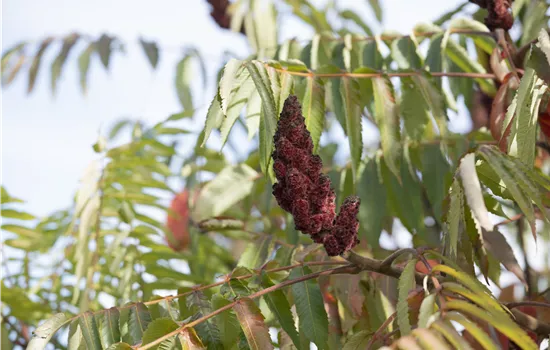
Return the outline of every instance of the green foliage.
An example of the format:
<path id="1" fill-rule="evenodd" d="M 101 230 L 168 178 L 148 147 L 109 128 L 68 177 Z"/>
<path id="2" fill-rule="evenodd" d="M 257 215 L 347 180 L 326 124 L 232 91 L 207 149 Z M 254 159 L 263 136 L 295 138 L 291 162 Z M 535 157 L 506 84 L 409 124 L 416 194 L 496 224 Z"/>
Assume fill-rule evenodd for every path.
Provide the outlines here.
<path id="1" fill-rule="evenodd" d="M 536 315 L 540 329 L 514 316 L 517 310 L 491 293 L 488 283 L 501 290 L 500 271 L 510 271 L 523 285 L 529 298 L 548 305 L 548 294 L 537 289 L 549 285 L 548 267 L 524 266 L 525 256 L 533 253 L 525 242 L 532 235 L 542 251 L 548 244 L 548 214 L 550 183 L 547 158 L 535 145 L 547 136 L 550 57 L 550 41 L 546 30 L 548 5 L 540 1 L 515 1 L 513 7 L 518 30 L 502 37 L 479 21 L 479 13 L 469 19 L 462 4 L 431 23 L 420 23 L 409 36 L 379 30 L 352 9 L 341 9 L 332 1 L 320 9 L 307 0 L 266 1 L 236 0 L 228 9 L 231 31 L 245 33 L 252 53 L 247 57 L 227 56 L 222 67 L 207 67 L 198 49 L 185 47 L 174 68 L 173 87 L 182 109 L 151 126 L 132 119 L 120 120 L 96 140 L 90 140 L 97 157 L 85 171 L 71 206 L 42 218 L 26 211 L 24 202 L 1 188 L 3 246 L 16 252 L 3 267 L 2 296 L 2 348 L 12 344 L 39 350 L 51 342 L 56 348 L 85 349 L 271 349 L 308 349 L 313 342 L 319 349 L 410 348 L 502 348 L 512 341 L 522 350 L 538 347 L 530 330 L 541 336 L 550 320 L 543 312 Z M 298 96 L 307 128 L 340 204 L 348 195 L 359 195 L 360 246 L 340 257 L 328 257 L 322 247 L 295 230 L 292 216 L 282 211 L 272 194 L 273 138 L 284 102 L 291 93 Z M 2 53 L 2 82 L 8 86 L 27 69 L 27 93 L 33 92 L 50 50 L 58 48 L 51 63 L 51 91 L 56 92 L 71 58 L 78 62 L 80 88 L 85 94 L 95 59 L 108 71 L 127 43 L 115 36 L 74 34 L 15 44 Z M 310 41 L 281 40 L 277 34 L 279 8 L 290 8 L 293 16 L 315 31 Z M 494 120 L 494 113 L 486 111 L 487 127 L 464 134 L 455 133 L 451 121 L 465 117 L 474 120 L 503 86 L 507 90 L 491 103 L 502 103 L 501 123 Z M 147 63 L 155 70 L 164 64 L 162 44 L 138 39 Z M 396 237 L 408 237 L 417 253 L 406 263 L 385 259 L 395 252 Z M 382 13 L 383 2 L 372 0 L 362 3 L 379 21 L 392 14 Z M 366 139 L 369 131 L 378 131 L 379 138 Z M 201 131 L 187 127 L 192 123 L 204 125 Z M 340 130 L 348 140 L 334 140 Z M 206 95 L 207 111 L 200 107 Z M 475 277 L 476 267 L 484 280 Z"/>

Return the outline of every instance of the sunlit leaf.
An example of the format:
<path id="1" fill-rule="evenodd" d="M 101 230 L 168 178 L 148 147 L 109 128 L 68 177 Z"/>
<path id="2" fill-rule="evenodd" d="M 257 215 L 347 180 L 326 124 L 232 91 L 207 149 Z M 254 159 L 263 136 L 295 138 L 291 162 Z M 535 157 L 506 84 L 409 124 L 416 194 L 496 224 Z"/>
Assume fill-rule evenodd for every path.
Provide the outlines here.
<path id="1" fill-rule="evenodd" d="M 170 318 L 158 318 L 149 323 L 143 335 L 142 342 L 143 345 L 150 343 L 175 330 L 180 326 Z M 161 346 L 155 346 L 151 349 L 159 349 Z"/>
<path id="2" fill-rule="evenodd" d="M 381 144 L 384 155 L 384 159 L 390 170 L 396 177 L 400 178 L 398 160 L 400 153 L 400 143 L 398 111 L 395 101 L 394 94 L 391 83 L 388 78 L 377 77 L 372 79 L 373 83 L 375 107 L 375 120 L 380 130 Z"/>
<path id="3" fill-rule="evenodd" d="M 79 318 L 79 323 L 86 345 L 86 349 L 94 349 L 101 350 L 102 348 L 98 327 L 93 313 L 88 311 L 82 314 Z"/>
<path id="4" fill-rule="evenodd" d="M 32 350 L 40 350 L 45 349 L 50 340 L 57 331 L 67 323 L 70 321 L 64 313 L 57 313 L 34 330 L 32 337 L 30 341 L 27 346 L 27 349 Z"/>
<path id="5" fill-rule="evenodd" d="M 266 349 L 273 349 L 268 329 L 264 322 L 264 318 L 259 309 L 256 305 L 253 300 L 246 298 L 241 298 L 232 309 L 234 309 L 240 324 L 245 334 L 251 349 L 255 350 Z"/>
<path id="6" fill-rule="evenodd" d="M 411 331 L 411 325 L 409 319 L 409 309 L 408 300 L 407 300 L 409 293 L 415 284 L 414 275 L 415 277 L 415 267 L 417 260 L 413 259 L 408 262 L 403 271 L 399 279 L 398 288 L 397 316 L 397 322 L 399 326 L 400 332 L 402 336 L 408 335 Z"/>

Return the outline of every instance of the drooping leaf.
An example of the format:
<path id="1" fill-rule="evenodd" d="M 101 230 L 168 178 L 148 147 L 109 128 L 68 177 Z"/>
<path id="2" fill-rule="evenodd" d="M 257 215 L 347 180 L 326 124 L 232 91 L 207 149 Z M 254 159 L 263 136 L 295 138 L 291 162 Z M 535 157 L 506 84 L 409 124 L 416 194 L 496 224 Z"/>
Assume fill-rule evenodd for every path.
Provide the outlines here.
<path id="1" fill-rule="evenodd" d="M 111 46 L 115 38 L 110 36 L 106 34 L 102 34 L 101 36 L 96 43 L 97 49 L 97 51 L 100 57 L 100 59 L 104 67 L 107 69 L 109 68 L 110 59 L 112 50 Z"/>
<path id="2" fill-rule="evenodd" d="M 434 314 L 435 310 L 434 311 L 436 293 L 432 293 L 424 298 L 422 301 L 420 308 L 418 320 L 418 328 L 426 328 L 428 325 L 429 318 Z"/>
<path id="3" fill-rule="evenodd" d="M 96 42 L 91 42 L 87 47 L 87 48 L 83 50 L 78 59 L 79 75 L 79 79 L 82 92 L 86 95 L 87 89 L 88 73 L 90 65 L 91 54 L 96 50 Z"/>
<path id="4" fill-rule="evenodd" d="M 226 113 L 220 128 L 222 147 L 228 139 L 229 133 L 236 121 L 240 116 L 244 106 L 248 101 L 254 91 L 254 85 L 247 70 L 241 70 L 234 83 L 234 87 L 227 99 L 227 108 Z"/>
<path id="5" fill-rule="evenodd" d="M 262 100 L 262 109 L 263 113 L 260 123 L 260 165 L 263 173 L 267 175 L 270 162 L 273 143 L 273 137 L 275 133 L 278 116 L 275 102 L 271 88 L 271 84 L 265 72 L 265 68 L 260 62 L 247 62 L 246 66 L 259 93 Z"/>
<path id="6" fill-rule="evenodd" d="M 310 281 L 297 283 L 292 285 L 292 292 L 294 301 L 299 319 L 299 328 L 308 340 L 313 341 L 319 349 L 326 349 L 328 340 L 328 318 L 326 313 L 320 288 L 316 282 Z M 304 266 L 292 270 L 290 278 L 293 279 L 305 276 L 311 272 L 308 267 Z"/>
<path id="7" fill-rule="evenodd" d="M 510 271 L 514 273 L 520 280 L 525 281 L 523 272 L 516 259 L 510 246 L 503 237 L 496 229 L 490 219 L 488 211 L 485 205 L 479 180 L 475 167 L 475 153 L 470 153 L 463 157 L 459 167 L 459 171 L 467 202 L 472 211 L 473 216 L 483 241 L 485 248 L 498 258 L 503 265 Z"/>
<path id="8" fill-rule="evenodd" d="M 472 350 L 472 348 L 466 340 L 454 329 L 452 324 L 448 322 L 437 320 L 432 323 L 430 327 L 442 334 L 445 339 L 453 346 L 457 349 Z"/>
<path id="9" fill-rule="evenodd" d="M 222 344 L 226 348 L 230 348 L 237 342 L 240 329 L 238 321 L 235 315 L 232 310 L 227 310 L 216 316 L 214 320 L 220 332 L 220 336 Z M 230 303 L 229 301 L 218 294 L 214 294 L 212 298 L 212 308 L 216 310 Z"/>
<path id="10" fill-rule="evenodd" d="M 368 331 L 364 330 L 361 331 L 356 333 L 351 336 L 346 342 L 343 348 L 343 350 L 357 350 L 366 349 L 372 337 L 372 333 Z"/>
<path id="11" fill-rule="evenodd" d="M 389 79 L 381 77 L 376 77 L 372 79 L 373 84 L 375 107 L 375 119 L 380 131 L 381 143 L 385 161 L 392 173 L 398 178 L 400 177 L 398 161 L 400 154 L 400 144 L 398 109 L 396 104 L 392 87 Z"/>
<path id="12" fill-rule="evenodd" d="M 246 124 L 248 131 L 248 137 L 250 141 L 259 130 L 261 113 L 262 104 L 261 99 L 259 93 L 255 90 L 250 97 L 246 109 Z"/>
<path id="13" fill-rule="evenodd" d="M 219 91 L 221 104 L 224 115 L 227 115 L 227 111 L 230 103 L 229 99 L 235 87 L 236 77 L 237 79 L 238 73 L 242 68 L 242 63 L 240 60 L 232 59 L 225 64 L 219 85 Z"/>
<path id="14" fill-rule="evenodd" d="M 487 35 L 481 35 L 476 33 L 488 33 L 490 32 L 486 25 L 473 19 L 464 17 L 460 17 L 452 20 L 449 24 L 449 29 L 452 30 L 463 31 L 465 35 L 471 37 L 477 47 L 478 47 L 488 54 L 491 54 L 493 50 L 496 46 L 496 43 L 494 39 Z M 469 34 L 473 32 L 477 34 Z"/>
<path id="15" fill-rule="evenodd" d="M 79 323 L 82 334 L 86 344 L 86 349 L 94 349 L 101 350 L 102 346 L 99 332 L 97 324 L 94 316 L 92 312 L 89 311 L 82 314 L 79 318 Z"/>
<path id="16" fill-rule="evenodd" d="M 460 228 L 464 210 L 463 195 L 462 189 L 457 179 L 455 179 L 450 189 L 449 200 L 449 208 L 446 214 L 445 229 L 446 234 L 445 239 L 445 251 L 447 251 L 451 257 L 455 258 L 457 254 L 457 250 Z"/>
<path id="17" fill-rule="evenodd" d="M 412 333 L 418 340 L 420 345 L 425 348 L 432 349 L 451 350 L 451 349 L 444 340 L 439 337 L 435 334 L 433 330 L 421 328 L 417 328 Z"/>
<path id="18" fill-rule="evenodd" d="M 270 236 L 265 235 L 260 237 L 254 241 L 250 242 L 244 252 L 241 256 L 237 265 L 240 266 L 253 269 L 253 268 L 257 268 L 263 265 L 267 259 L 273 245 L 273 242 Z"/>
<path id="19" fill-rule="evenodd" d="M 106 348 L 117 342 L 121 341 L 121 338 L 119 325 L 120 313 L 116 307 L 111 308 L 106 310 L 99 316 L 99 331 L 103 348 Z"/>
<path id="20" fill-rule="evenodd" d="M 201 350 L 206 348 L 202 342 L 197 335 L 193 328 L 185 328 L 179 336 L 180 341 L 182 345 L 182 350 Z M 159 350 L 162 349 L 162 344 L 159 345 Z"/>
<path id="21" fill-rule="evenodd" d="M 51 68 L 51 88 L 53 93 L 56 93 L 57 82 L 61 74 L 62 69 L 71 50 L 77 41 L 80 36 L 76 33 L 72 33 L 63 40 L 62 48 L 57 56 L 53 62 Z"/>
<path id="22" fill-rule="evenodd" d="M 353 178 L 355 184 L 358 180 L 358 170 L 361 159 L 363 149 L 362 134 L 361 107 L 359 89 L 357 82 L 353 79 L 347 78 L 341 78 L 341 93 L 344 107 L 346 123 L 346 133 L 348 137 L 348 141 L 351 155 L 351 161 Z"/>
<path id="23" fill-rule="evenodd" d="M 159 49 L 157 43 L 153 41 L 147 41 L 140 37 L 139 41 L 141 46 L 144 51 L 149 62 L 154 69 L 156 68 L 158 63 L 159 57 Z"/>
<path id="24" fill-rule="evenodd" d="M 368 245 L 376 249 L 379 245 L 379 238 L 381 234 L 383 225 L 383 220 L 386 215 L 386 190 L 379 175 L 378 166 L 376 159 L 368 159 L 357 187 L 358 194 L 361 200 L 361 204 L 358 216 L 361 224 L 361 229 L 359 234 L 363 235 Z"/>
<path id="25" fill-rule="evenodd" d="M 410 77 L 405 77 L 401 79 L 401 89 L 402 93 L 400 106 L 400 110 L 403 116 L 405 129 L 409 137 L 410 137 L 416 140 L 422 140 L 425 136 L 425 129 L 430 126 L 429 105 L 423 98 L 421 91 L 419 90 Z"/>
<path id="26" fill-rule="evenodd" d="M 450 170 L 450 166 L 441 151 L 440 147 L 437 145 L 428 145 L 422 149 L 422 179 L 425 186 L 427 195 L 434 213 L 436 221 L 441 222 L 443 215 L 442 208 L 444 199 L 448 190 L 448 187 L 451 175 Z"/>
<path id="27" fill-rule="evenodd" d="M 144 345 L 150 343 L 175 330 L 179 327 L 175 321 L 170 318 L 157 318 L 148 324 L 146 329 L 143 334 L 142 343 Z M 161 349 L 158 345 L 151 348 L 152 349 Z"/>
<path id="28" fill-rule="evenodd" d="M 359 27 L 360 27 L 367 36 L 372 36 L 373 34 L 372 30 L 371 29 L 365 21 L 355 12 L 351 10 L 344 10 L 340 12 L 340 16 L 345 19 L 353 22 Z"/>
<path id="29" fill-rule="evenodd" d="M 196 325 L 195 327 L 201 339 L 208 348 L 217 349 L 223 349 L 220 336 L 220 331 L 215 322 L 211 319 L 209 319 Z M 191 319 L 195 320 L 201 317 L 209 314 L 212 310 L 211 304 L 201 291 L 193 291 L 187 298 L 187 307 L 196 311 L 195 315 Z"/>
<path id="30" fill-rule="evenodd" d="M 375 14 L 376 17 L 379 22 L 382 22 L 383 18 L 383 13 L 381 5 L 379 0 L 368 0 L 371 8 Z"/>
<path id="31" fill-rule="evenodd" d="M 402 336 L 410 334 L 411 330 L 411 325 L 409 319 L 409 307 L 407 299 L 410 291 L 415 284 L 414 275 L 415 277 L 415 267 L 417 260 L 413 259 L 408 262 L 403 271 L 399 279 L 398 286 L 397 318 L 397 321 L 401 335 Z"/>
<path id="32" fill-rule="evenodd" d="M 397 64 L 399 68 L 404 69 L 420 69 L 423 65 L 422 60 L 418 54 L 417 49 L 418 51 L 417 44 L 414 37 L 406 36 L 392 41 L 390 46 L 391 50 L 391 56 Z"/>
<path id="33" fill-rule="evenodd" d="M 254 350 L 269 349 L 273 349 L 268 329 L 264 322 L 264 318 L 259 309 L 254 302 L 254 301 L 248 298 L 241 298 L 233 308 L 244 332 L 250 348 Z"/>
<path id="34" fill-rule="evenodd" d="M 312 77 L 308 77 L 303 81 L 303 85 L 298 86 L 298 92 L 302 107 L 302 113 L 305 119 L 305 123 L 308 131 L 309 131 L 313 141 L 314 148 L 313 152 L 316 153 L 319 145 L 319 141 L 322 133 L 325 119 L 325 92 L 324 87 L 321 81 Z"/>
<path id="35" fill-rule="evenodd" d="M 116 343 L 110 346 L 107 350 L 131 350 L 132 348 L 130 345 L 126 343 L 120 342 L 121 343 Z"/>
<path id="36" fill-rule="evenodd" d="M 277 290 L 265 295 L 264 298 L 269 308 L 277 318 L 282 328 L 291 339 L 295 346 L 299 349 L 300 342 L 298 332 L 296 331 L 294 319 L 287 299 L 284 293 L 280 290 Z M 266 272 L 262 273 L 262 285 L 264 288 L 268 288 L 274 285 Z"/>
<path id="37" fill-rule="evenodd" d="M 205 127 L 203 132 L 204 134 L 202 142 L 200 147 L 204 147 L 211 134 L 212 130 L 219 128 L 221 125 L 224 117 L 219 98 L 218 93 L 213 99 L 208 110 L 205 123 Z"/>
<path id="38" fill-rule="evenodd" d="M 194 77 L 193 70 L 193 58 L 194 58 L 191 54 L 187 54 L 179 61 L 176 67 L 175 84 L 176 92 L 181 105 L 185 111 L 190 111 L 194 109 L 193 100 L 191 85 L 191 81 Z"/>
<path id="39" fill-rule="evenodd" d="M 57 313 L 49 319 L 35 329 L 33 333 L 30 341 L 27 346 L 27 349 L 32 350 L 40 350 L 45 349 L 50 340 L 57 331 L 62 327 L 69 322 L 69 320 L 64 313 Z"/>
<path id="40" fill-rule="evenodd" d="M 144 333 L 148 326 L 151 322 L 151 316 L 145 304 L 138 302 L 130 307 L 128 325 L 128 331 L 131 339 L 133 343 L 137 343 L 141 341 Z"/>
<path id="41" fill-rule="evenodd" d="M 28 84 L 27 93 L 31 93 L 34 87 L 37 76 L 43 55 L 51 43 L 55 39 L 52 37 L 48 37 L 42 41 L 34 57 L 29 70 L 29 77 Z"/>

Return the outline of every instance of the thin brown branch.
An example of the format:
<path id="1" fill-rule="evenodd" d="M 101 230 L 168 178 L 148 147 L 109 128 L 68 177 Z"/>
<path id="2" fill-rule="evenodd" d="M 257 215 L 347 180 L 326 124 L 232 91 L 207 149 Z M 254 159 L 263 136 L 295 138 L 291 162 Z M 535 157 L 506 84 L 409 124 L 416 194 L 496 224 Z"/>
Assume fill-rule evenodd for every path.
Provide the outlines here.
<path id="1" fill-rule="evenodd" d="M 550 333 L 550 324 L 548 324 L 538 320 L 535 318 L 520 311 L 515 309 L 511 309 L 512 314 L 515 318 L 515 322 L 521 326 L 542 336 L 548 336 Z"/>
<path id="2" fill-rule="evenodd" d="M 310 70 L 306 72 L 290 71 L 284 68 L 279 68 L 273 67 L 266 63 L 265 64 L 266 67 L 270 68 L 282 73 L 287 73 L 294 76 L 317 78 L 341 78 L 345 77 L 350 78 L 371 78 L 387 76 L 388 77 L 401 77 L 420 76 L 424 73 L 419 71 L 409 72 L 390 72 L 368 73 L 353 73 L 349 72 L 329 73 L 316 73 Z M 432 76 L 439 77 L 459 77 L 472 78 L 495 79 L 496 75 L 492 73 L 482 73 L 460 72 L 429 72 Z"/>
<path id="3" fill-rule="evenodd" d="M 539 302 L 535 301 L 521 301 L 519 302 L 511 302 L 506 304 L 506 306 L 510 309 L 517 308 L 515 307 L 528 306 L 539 307 L 550 308 L 550 303 Z"/>
<path id="4" fill-rule="evenodd" d="M 313 273 L 294 279 L 285 281 L 276 285 L 264 289 L 248 296 L 251 299 L 255 299 L 274 291 L 279 290 L 294 284 L 317 278 L 320 276 L 344 273 L 345 274 L 358 272 L 356 267 L 352 265 L 347 265 L 349 266 L 338 267 Z M 137 348 L 139 350 L 144 350 L 156 346 L 165 340 L 177 335 L 185 329 L 192 327 L 205 321 L 235 306 L 240 301 L 237 300 L 220 308 L 207 315 L 201 317 L 194 321 L 190 322 L 167 334 L 159 338 L 152 342 Z"/>
<path id="5" fill-rule="evenodd" d="M 380 335 L 391 323 L 395 318 L 397 314 L 397 312 L 395 312 L 387 318 L 375 332 L 367 344 L 366 349 L 371 349 L 375 342 L 380 339 Z"/>

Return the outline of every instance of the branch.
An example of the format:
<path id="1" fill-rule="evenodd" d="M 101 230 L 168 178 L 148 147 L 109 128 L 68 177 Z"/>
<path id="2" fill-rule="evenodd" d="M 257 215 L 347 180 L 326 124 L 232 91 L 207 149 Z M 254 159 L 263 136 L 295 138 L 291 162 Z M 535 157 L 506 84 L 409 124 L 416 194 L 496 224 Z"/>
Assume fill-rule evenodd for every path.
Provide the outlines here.
<path id="1" fill-rule="evenodd" d="M 393 266 L 386 264 L 383 266 L 384 261 L 377 260 L 362 256 L 353 251 L 348 251 L 342 257 L 347 260 L 357 267 L 362 271 L 368 271 L 375 272 L 395 278 L 399 278 L 403 272 L 403 268 Z M 422 285 L 424 279 L 426 275 L 416 272 L 415 273 L 415 279 L 417 284 Z M 394 255 L 398 252 L 396 252 L 391 255 Z M 398 256 L 399 254 L 395 255 Z"/>
<path id="2" fill-rule="evenodd" d="M 285 281 L 279 284 L 266 288 L 248 296 L 246 298 L 255 299 L 274 291 L 279 290 L 291 285 L 302 282 L 322 276 L 336 274 L 346 274 L 359 272 L 355 266 L 351 265 L 340 267 L 338 267 L 309 274 L 295 279 Z M 223 312 L 232 308 L 240 302 L 237 300 L 220 308 L 212 312 L 184 325 L 173 331 L 159 338 L 152 342 L 138 348 L 138 350 L 144 350 L 153 347 L 183 331 L 184 329 L 192 327 L 205 321 Z"/>
<path id="3" fill-rule="evenodd" d="M 515 309 L 510 309 L 515 318 L 515 322 L 523 327 L 540 335 L 547 337 L 550 333 L 550 324 L 548 324 L 538 320 L 535 318 L 520 311 Z"/>
<path id="4" fill-rule="evenodd" d="M 331 73 L 316 73 L 310 70 L 304 72 L 290 71 L 284 68 L 277 68 L 264 63 L 265 67 L 270 68 L 282 73 L 287 73 L 296 76 L 316 78 L 340 78 L 344 77 L 351 78 L 370 78 L 387 76 L 388 77 L 399 77 L 422 76 L 423 72 L 419 71 L 411 72 L 391 72 L 369 73 L 353 73 L 349 72 Z M 433 76 L 438 77 L 461 77 L 472 78 L 495 79 L 496 75 L 492 73 L 481 73 L 459 72 L 426 72 Z"/>

